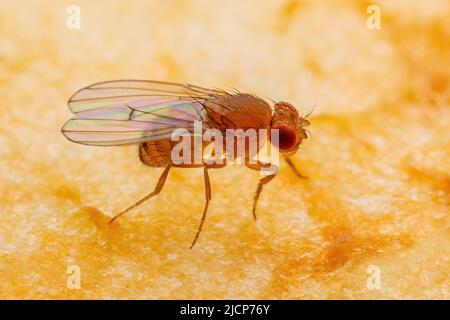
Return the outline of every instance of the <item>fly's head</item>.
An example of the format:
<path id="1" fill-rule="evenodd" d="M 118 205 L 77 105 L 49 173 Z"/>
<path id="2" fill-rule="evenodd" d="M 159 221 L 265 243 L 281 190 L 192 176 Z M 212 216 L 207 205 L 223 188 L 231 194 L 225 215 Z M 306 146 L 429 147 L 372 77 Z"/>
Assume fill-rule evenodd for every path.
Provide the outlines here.
<path id="1" fill-rule="evenodd" d="M 274 105 L 274 113 L 271 124 L 271 129 L 279 129 L 279 145 L 278 147 L 281 153 L 288 156 L 294 154 L 298 149 L 303 140 L 307 138 L 307 132 L 304 128 L 310 125 L 310 122 L 305 118 L 301 117 L 296 109 L 292 104 L 285 102 L 279 102 Z"/>

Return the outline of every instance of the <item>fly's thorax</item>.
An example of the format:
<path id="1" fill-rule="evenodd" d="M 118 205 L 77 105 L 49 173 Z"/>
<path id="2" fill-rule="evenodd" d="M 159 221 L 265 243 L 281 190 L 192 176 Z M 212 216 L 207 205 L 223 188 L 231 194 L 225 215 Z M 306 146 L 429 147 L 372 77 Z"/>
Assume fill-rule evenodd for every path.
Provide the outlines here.
<path id="1" fill-rule="evenodd" d="M 272 110 L 269 104 L 265 101 L 252 95 L 243 93 L 221 96 L 205 101 L 204 105 L 207 111 L 208 121 L 212 127 L 222 130 L 229 129 L 244 129 L 248 128 L 261 129 L 266 129 L 270 128 L 272 116 Z"/>
<path id="2" fill-rule="evenodd" d="M 225 143 L 226 153 L 230 161 L 240 158 L 248 159 L 253 158 L 257 155 L 266 144 L 266 143 L 270 138 L 270 129 L 262 129 L 247 128 L 243 129 L 227 129 L 225 132 Z"/>

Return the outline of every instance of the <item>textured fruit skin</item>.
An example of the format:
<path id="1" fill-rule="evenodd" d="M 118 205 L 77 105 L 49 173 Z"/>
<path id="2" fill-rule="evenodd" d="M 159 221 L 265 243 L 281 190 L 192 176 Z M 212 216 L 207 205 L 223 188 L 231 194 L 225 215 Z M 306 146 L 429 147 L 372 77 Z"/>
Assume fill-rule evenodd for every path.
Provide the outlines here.
<path id="1" fill-rule="evenodd" d="M 0 18 L 0 90 L 2 94 L 0 128 L 0 299 L 450 299 L 448 254 L 450 213 L 450 80 L 449 1 L 379 1 L 382 11 L 382 30 L 368 30 L 365 25 L 367 2 L 361 1 L 150 1 L 146 0 L 70 1 L 43 0 L 39 1 L 1 1 Z M 138 161 L 137 146 L 104 148 L 76 145 L 63 138 L 58 128 L 71 114 L 65 103 L 71 93 L 85 84 L 124 76 L 191 81 L 201 84 L 228 87 L 248 88 L 260 95 L 295 102 L 299 110 L 307 112 L 317 105 L 311 117 L 313 138 L 305 141 L 292 159 L 309 179 L 300 180 L 285 165 L 261 196 L 257 224 L 252 220 L 249 206 L 259 174 L 240 166 L 211 171 L 212 199 L 203 234 L 193 251 L 187 248 L 196 230 L 204 203 L 202 169 L 172 169 L 163 192 L 117 224 L 107 225 L 114 213 L 151 191 L 163 169 L 146 167 Z M 80 30 L 65 29 L 66 3 L 80 4 L 82 25 Z M 368 268 L 374 264 L 381 268 L 381 290 L 367 289 Z M 81 270 L 81 290 L 68 289 L 69 267 L 77 264 Z"/>

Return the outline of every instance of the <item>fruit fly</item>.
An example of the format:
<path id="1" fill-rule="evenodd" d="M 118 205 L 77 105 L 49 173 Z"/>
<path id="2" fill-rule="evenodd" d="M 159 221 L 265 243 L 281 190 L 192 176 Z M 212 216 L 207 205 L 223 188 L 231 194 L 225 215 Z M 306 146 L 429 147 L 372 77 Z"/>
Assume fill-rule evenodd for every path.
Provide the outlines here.
<path id="1" fill-rule="evenodd" d="M 109 146 L 139 144 L 139 158 L 144 165 L 164 168 L 154 190 L 149 194 L 112 218 L 109 223 L 114 222 L 117 218 L 161 192 L 171 167 L 181 167 L 186 168 L 203 167 L 206 200 L 200 224 L 191 246 L 195 245 L 204 224 L 211 196 L 211 189 L 208 170 L 225 167 L 227 163 L 218 164 L 203 161 L 196 164 L 175 164 L 171 157 L 171 152 L 177 142 L 171 140 L 172 131 L 182 128 L 192 132 L 194 121 L 201 121 L 204 128 L 212 128 L 224 132 L 229 129 L 279 130 L 279 140 L 278 149 L 297 176 L 304 178 L 297 170 L 288 156 L 293 155 L 307 135 L 308 120 L 300 116 L 295 107 L 288 102 L 274 102 L 273 106 L 264 100 L 251 94 L 203 87 L 194 85 L 155 81 L 133 80 L 120 80 L 97 83 L 84 88 L 75 93 L 68 102 L 70 110 L 76 115 L 62 127 L 62 132 L 67 139 L 77 143 L 96 146 Z M 254 198 L 252 212 L 255 220 L 257 203 L 263 187 L 275 177 L 276 172 L 260 178 Z M 269 164 L 258 161 L 251 163 L 246 149 L 244 165 L 253 170 L 264 170 Z"/>

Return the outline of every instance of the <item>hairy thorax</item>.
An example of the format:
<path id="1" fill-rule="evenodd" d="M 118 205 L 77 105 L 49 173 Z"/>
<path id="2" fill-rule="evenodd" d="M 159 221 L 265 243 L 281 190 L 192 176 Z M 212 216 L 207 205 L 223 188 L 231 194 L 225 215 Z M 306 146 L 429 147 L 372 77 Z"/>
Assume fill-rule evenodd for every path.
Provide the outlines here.
<path id="1" fill-rule="evenodd" d="M 207 113 L 208 121 L 211 127 L 221 130 L 230 129 L 243 129 L 245 130 L 250 128 L 257 129 L 269 129 L 272 118 L 272 109 L 268 103 L 261 99 L 249 94 L 242 94 L 244 93 L 230 96 L 222 96 L 209 100 L 204 103 Z"/>

